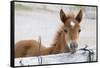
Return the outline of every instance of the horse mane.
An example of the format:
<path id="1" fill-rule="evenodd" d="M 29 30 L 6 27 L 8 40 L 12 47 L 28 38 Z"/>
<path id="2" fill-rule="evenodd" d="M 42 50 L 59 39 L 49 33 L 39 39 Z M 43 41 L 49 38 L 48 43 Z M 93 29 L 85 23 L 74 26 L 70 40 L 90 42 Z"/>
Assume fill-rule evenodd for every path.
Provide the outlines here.
<path id="1" fill-rule="evenodd" d="M 57 31 L 53 41 L 54 41 L 52 46 L 56 46 L 56 44 L 58 40 L 58 39 L 61 35 L 62 34 L 62 30 L 60 29 L 61 30 Z"/>
<path id="2" fill-rule="evenodd" d="M 66 14 L 67 18 L 67 19 L 71 19 L 75 18 L 75 15 L 72 13 L 68 13 L 70 14 Z"/>

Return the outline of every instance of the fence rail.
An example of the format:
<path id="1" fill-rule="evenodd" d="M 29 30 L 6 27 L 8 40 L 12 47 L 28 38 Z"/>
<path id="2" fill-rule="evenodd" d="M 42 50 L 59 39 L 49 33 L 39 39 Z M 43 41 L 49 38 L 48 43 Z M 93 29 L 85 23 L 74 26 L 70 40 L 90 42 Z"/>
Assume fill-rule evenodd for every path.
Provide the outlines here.
<path id="1" fill-rule="evenodd" d="M 22 66 L 35 65 L 49 64 L 65 63 L 69 63 L 82 62 L 91 62 L 96 61 L 96 50 L 94 49 L 87 49 L 87 47 L 83 48 L 81 48 L 76 51 L 75 53 L 70 53 L 72 52 L 68 53 L 65 53 L 57 54 L 42 56 L 31 57 L 23 58 L 16 58 L 15 61 L 15 66 Z"/>

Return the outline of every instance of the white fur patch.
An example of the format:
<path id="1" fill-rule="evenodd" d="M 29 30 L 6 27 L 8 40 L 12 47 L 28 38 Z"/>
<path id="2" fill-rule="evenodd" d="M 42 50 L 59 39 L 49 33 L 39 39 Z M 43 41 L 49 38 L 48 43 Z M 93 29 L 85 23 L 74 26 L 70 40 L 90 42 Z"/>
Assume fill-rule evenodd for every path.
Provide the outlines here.
<path id="1" fill-rule="evenodd" d="M 76 24 L 72 21 L 71 20 L 70 24 L 73 28 L 75 25 Z"/>

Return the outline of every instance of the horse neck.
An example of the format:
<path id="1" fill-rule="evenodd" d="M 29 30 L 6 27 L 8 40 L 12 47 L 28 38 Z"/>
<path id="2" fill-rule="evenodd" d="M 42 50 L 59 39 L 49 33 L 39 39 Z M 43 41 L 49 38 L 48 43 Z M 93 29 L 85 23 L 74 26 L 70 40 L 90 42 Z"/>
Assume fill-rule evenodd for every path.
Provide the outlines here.
<path id="1" fill-rule="evenodd" d="M 69 48 L 66 43 L 65 39 L 65 35 L 63 31 L 61 30 L 60 29 L 57 33 L 57 36 L 56 34 L 55 38 L 53 46 L 54 46 L 53 52 L 56 53 L 61 52 L 59 53 L 69 52 Z"/>

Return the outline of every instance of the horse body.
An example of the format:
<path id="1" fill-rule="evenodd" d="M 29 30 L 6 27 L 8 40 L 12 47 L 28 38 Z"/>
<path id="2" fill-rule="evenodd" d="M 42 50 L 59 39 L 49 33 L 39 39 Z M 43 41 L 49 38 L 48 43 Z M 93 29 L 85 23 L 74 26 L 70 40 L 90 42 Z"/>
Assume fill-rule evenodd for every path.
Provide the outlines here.
<path id="1" fill-rule="evenodd" d="M 55 37 L 54 40 L 53 45 L 52 43 L 51 47 L 47 48 L 45 47 L 41 44 L 35 40 L 23 40 L 16 43 L 15 50 L 15 58 L 23 57 L 27 57 L 38 56 L 42 55 L 57 54 L 59 53 L 72 52 L 70 51 L 74 52 L 78 46 L 78 42 L 77 41 L 79 36 L 80 28 L 80 24 L 82 17 L 82 10 L 80 10 L 80 12 L 76 15 L 78 16 L 70 15 L 66 15 L 61 8 L 60 13 L 60 17 L 63 24 L 58 32 L 57 32 Z"/>
<path id="2" fill-rule="evenodd" d="M 45 55 L 54 54 L 68 52 L 70 51 L 69 47 L 65 46 L 66 44 L 65 37 L 64 36 L 64 32 L 63 34 L 60 30 L 60 32 L 58 32 L 55 38 L 55 40 L 51 47 L 47 48 L 42 45 L 40 45 L 40 43 L 35 40 L 23 40 L 16 43 L 15 52 L 15 56 L 16 58 L 23 57 L 29 57 L 36 56 Z"/>

